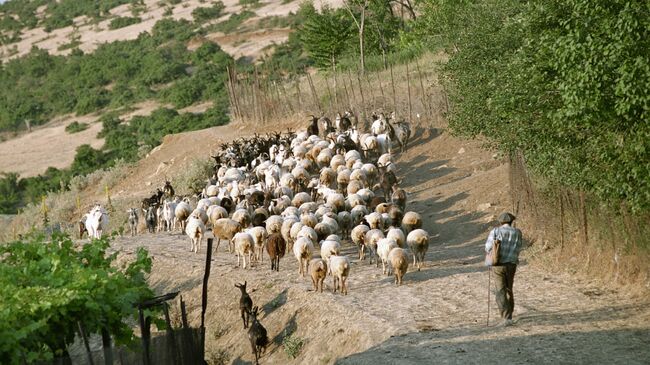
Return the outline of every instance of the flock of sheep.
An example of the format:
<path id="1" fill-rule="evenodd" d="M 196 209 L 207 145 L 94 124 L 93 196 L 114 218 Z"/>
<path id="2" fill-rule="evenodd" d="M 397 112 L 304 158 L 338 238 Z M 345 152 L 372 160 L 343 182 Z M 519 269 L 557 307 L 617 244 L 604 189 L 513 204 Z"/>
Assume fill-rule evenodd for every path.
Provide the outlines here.
<path id="1" fill-rule="evenodd" d="M 209 177 L 206 186 L 195 200 L 170 196 L 159 190 L 157 194 L 143 201 L 144 216 L 149 232 L 182 230 L 189 236 L 191 252 L 198 252 L 209 228 L 217 242 L 216 253 L 222 240 L 228 242 L 228 251 L 237 254 L 237 267 L 250 268 L 253 262 L 262 262 L 265 250 L 271 259 L 271 270 L 279 270 L 280 262 L 286 251 L 292 252 L 298 263 L 300 276 L 310 275 L 314 290 L 322 292 L 325 277 L 332 276 L 334 292 L 349 293 L 346 282 L 351 270 L 351 258 L 340 253 L 342 246 L 348 239 L 358 247 L 359 262 L 369 256 L 370 263 L 382 264 L 384 274 L 395 276 L 395 283 L 400 285 L 408 269 L 411 255 L 414 265 L 420 270 L 431 237 L 422 228 L 422 219 L 418 213 L 406 210 L 407 193 L 399 187 L 393 155 L 394 145 L 405 151 L 411 132 L 408 122 L 396 122 L 394 115 L 388 118 L 381 114 L 374 116 L 370 133 L 363 133 L 358 130 L 352 113 L 337 114 L 334 123 L 326 117 L 313 117 L 306 131 L 269 134 L 239 139 L 223 145 L 214 157 L 216 164 L 213 176 Z M 137 233 L 138 210 L 134 208 L 128 212 L 132 236 Z M 247 305 L 241 310 L 245 328 L 253 308 Z M 257 360 L 260 350 L 251 336 L 251 344 Z M 91 212 L 86 221 L 94 222 L 98 213 Z"/>

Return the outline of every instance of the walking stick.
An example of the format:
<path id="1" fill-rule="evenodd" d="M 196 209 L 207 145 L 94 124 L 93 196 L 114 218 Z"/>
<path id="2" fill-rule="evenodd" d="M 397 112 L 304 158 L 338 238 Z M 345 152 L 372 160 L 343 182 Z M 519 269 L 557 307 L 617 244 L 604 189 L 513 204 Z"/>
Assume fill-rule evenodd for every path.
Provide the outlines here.
<path id="1" fill-rule="evenodd" d="M 488 266 L 488 287 L 487 294 L 488 292 L 487 299 L 487 320 L 486 327 L 489 327 L 490 306 L 490 298 L 491 278 L 491 266 Z"/>

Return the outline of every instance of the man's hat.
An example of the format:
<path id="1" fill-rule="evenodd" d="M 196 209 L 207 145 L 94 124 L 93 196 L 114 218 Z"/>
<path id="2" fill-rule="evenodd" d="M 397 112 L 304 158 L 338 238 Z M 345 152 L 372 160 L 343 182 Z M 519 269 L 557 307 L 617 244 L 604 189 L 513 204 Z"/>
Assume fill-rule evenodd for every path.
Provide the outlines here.
<path id="1" fill-rule="evenodd" d="M 506 212 L 499 215 L 498 220 L 499 222 L 503 224 L 508 223 L 512 223 L 516 218 L 515 216 L 510 213 Z"/>

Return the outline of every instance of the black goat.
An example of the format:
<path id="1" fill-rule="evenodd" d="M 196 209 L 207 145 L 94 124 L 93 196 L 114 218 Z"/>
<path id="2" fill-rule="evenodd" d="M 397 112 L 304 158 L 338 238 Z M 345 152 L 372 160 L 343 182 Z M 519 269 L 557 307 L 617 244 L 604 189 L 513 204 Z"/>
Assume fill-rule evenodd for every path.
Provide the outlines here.
<path id="1" fill-rule="evenodd" d="M 255 357 L 255 364 L 258 365 L 259 363 L 259 359 L 265 351 L 269 343 L 269 340 L 267 335 L 267 331 L 257 319 L 258 311 L 258 307 L 254 307 L 251 312 L 252 322 L 250 329 L 248 330 L 248 334 L 251 345 L 252 351 Z"/>
<path id="2" fill-rule="evenodd" d="M 250 320 L 250 316 L 252 309 L 253 303 L 251 298 L 246 291 L 247 282 L 246 281 L 242 284 L 235 284 L 235 287 L 239 288 L 241 292 L 240 303 L 240 308 L 241 316 L 244 326 L 244 328 L 248 328 L 248 325 Z"/>

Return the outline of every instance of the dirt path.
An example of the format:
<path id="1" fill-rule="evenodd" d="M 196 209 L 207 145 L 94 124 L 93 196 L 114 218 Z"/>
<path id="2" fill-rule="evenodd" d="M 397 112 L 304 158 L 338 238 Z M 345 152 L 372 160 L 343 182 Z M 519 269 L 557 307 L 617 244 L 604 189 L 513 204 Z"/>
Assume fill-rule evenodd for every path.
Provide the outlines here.
<path id="1" fill-rule="evenodd" d="M 648 363 L 650 358 L 650 310 L 648 298 L 633 297 L 565 275 L 549 274 L 527 262 L 525 251 L 515 279 L 516 325 L 504 328 L 494 327 L 498 314 L 492 301 L 491 326 L 486 328 L 487 271 L 482 264 L 482 245 L 496 215 L 510 205 L 507 196 L 507 168 L 476 144 L 457 140 L 442 130 L 419 128 L 410 150 L 399 157 L 399 175 L 410 195 L 409 209 L 421 212 L 425 221 L 424 228 L 435 234 L 422 271 L 409 270 L 401 287 L 397 287 L 373 265 L 356 261 L 356 249 L 349 244 L 344 244 L 344 253 L 353 258 L 348 296 L 331 294 L 331 279 L 326 279 L 327 289 L 323 294 L 311 292 L 311 281 L 298 277 L 296 260 L 290 255 L 284 256 L 279 274 L 269 271 L 268 260 L 250 270 L 235 268 L 236 258 L 221 245 L 213 263 L 210 281 L 207 321 L 207 361 L 228 360 L 224 363 L 249 364 L 252 357 L 238 311 L 239 292 L 233 283 L 247 281 L 254 303 L 263 309 L 261 320 L 273 341 L 261 363 L 286 364 L 332 364 L 531 363 Z M 188 239 L 180 234 L 160 233 L 116 240 L 116 247 L 132 254 L 137 246 L 145 245 L 155 257 L 150 281 L 158 292 L 181 290 L 189 305 L 191 323 L 197 325 L 200 318 L 200 291 L 205 247 L 199 255 L 189 253 Z M 282 340 L 289 333 L 305 342 L 296 359 L 290 359 L 283 349 Z"/>

